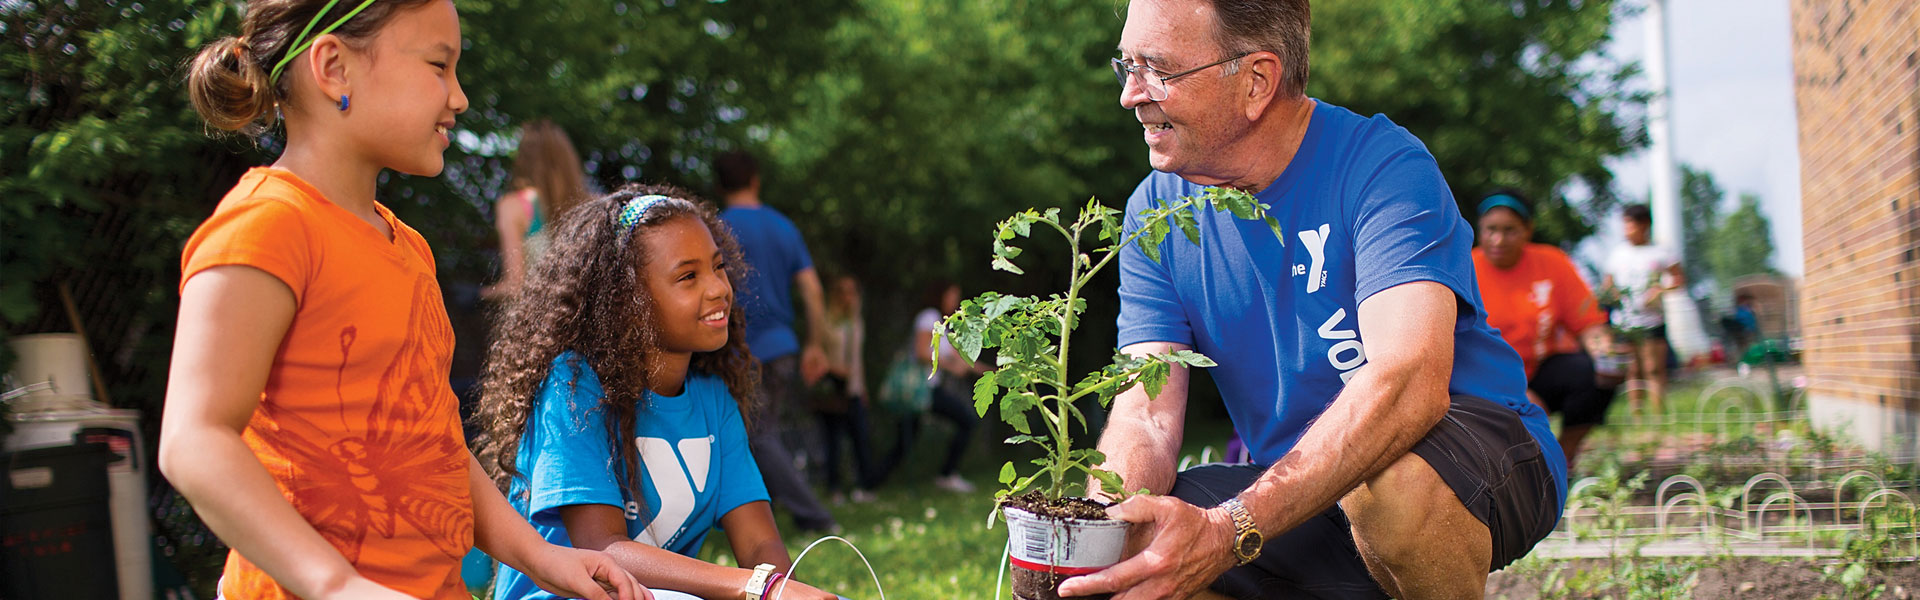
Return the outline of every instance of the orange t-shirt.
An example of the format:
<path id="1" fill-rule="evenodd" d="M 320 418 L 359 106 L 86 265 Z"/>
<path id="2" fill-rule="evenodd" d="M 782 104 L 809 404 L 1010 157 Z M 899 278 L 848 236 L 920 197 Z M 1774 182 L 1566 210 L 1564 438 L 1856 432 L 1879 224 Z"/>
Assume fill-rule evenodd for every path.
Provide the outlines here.
<path id="1" fill-rule="evenodd" d="M 1478 283 L 1490 325 L 1498 329 L 1503 339 L 1520 354 L 1530 378 L 1543 358 L 1565 349 L 1555 341 L 1565 335 L 1575 335 L 1591 326 L 1606 323 L 1606 315 L 1600 311 L 1590 288 L 1580 277 L 1570 258 L 1558 248 L 1543 244 L 1529 244 L 1522 249 L 1521 259 L 1510 269 L 1494 268 L 1480 248 L 1473 249 L 1472 255 Z"/>
<path id="2" fill-rule="evenodd" d="M 459 575 L 460 560 L 473 544 L 473 512 L 469 476 L 470 461 L 448 377 L 454 339 L 437 284 L 431 250 L 423 238 L 380 205 L 375 207 L 394 232 L 392 241 L 288 171 L 258 167 L 247 172 L 187 242 L 182 261 L 182 283 L 211 266 L 244 265 L 264 270 L 289 286 L 296 301 L 296 312 L 275 355 L 259 404 L 242 437 L 271 475 L 286 500 L 367 579 L 419 598 L 468 599 Z M 238 552 L 229 555 L 221 586 L 222 596 L 232 599 L 279 599 L 293 596 Z"/>

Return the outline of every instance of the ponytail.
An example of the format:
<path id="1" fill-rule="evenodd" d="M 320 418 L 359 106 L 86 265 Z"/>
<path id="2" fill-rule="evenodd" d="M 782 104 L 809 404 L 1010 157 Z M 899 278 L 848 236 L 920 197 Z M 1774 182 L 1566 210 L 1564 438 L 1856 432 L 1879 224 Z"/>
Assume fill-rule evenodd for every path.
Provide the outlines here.
<path id="1" fill-rule="evenodd" d="M 208 125 L 216 129 L 254 134 L 268 127 L 279 95 L 253 50 L 242 38 L 227 37 L 207 45 L 190 61 L 187 84 L 194 108 Z"/>

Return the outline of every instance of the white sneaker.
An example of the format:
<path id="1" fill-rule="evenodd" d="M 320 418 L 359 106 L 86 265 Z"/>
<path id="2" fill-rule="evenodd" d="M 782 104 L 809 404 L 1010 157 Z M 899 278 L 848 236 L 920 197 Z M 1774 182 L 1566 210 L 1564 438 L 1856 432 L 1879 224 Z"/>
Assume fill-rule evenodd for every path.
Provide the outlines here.
<path id="1" fill-rule="evenodd" d="M 934 483 L 936 487 L 951 492 L 963 494 L 975 492 L 975 486 L 966 480 L 956 474 L 948 476 L 936 478 Z"/>
<path id="2" fill-rule="evenodd" d="M 862 503 L 867 503 L 877 501 L 878 497 L 873 492 L 861 489 L 854 489 L 849 496 L 850 501 L 857 504 Z"/>

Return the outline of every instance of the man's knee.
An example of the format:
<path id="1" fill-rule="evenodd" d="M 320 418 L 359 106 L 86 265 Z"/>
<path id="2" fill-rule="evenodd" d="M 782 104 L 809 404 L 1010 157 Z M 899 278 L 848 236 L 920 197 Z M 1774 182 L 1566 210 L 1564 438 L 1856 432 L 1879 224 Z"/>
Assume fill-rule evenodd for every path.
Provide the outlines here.
<path id="1" fill-rule="evenodd" d="M 1487 528 L 1466 508 L 1434 468 L 1418 455 L 1407 453 L 1381 472 L 1363 482 L 1340 501 L 1341 508 L 1349 518 L 1357 544 L 1366 552 L 1390 563 L 1431 562 L 1436 551 L 1482 563 L 1490 562 L 1491 540 Z"/>

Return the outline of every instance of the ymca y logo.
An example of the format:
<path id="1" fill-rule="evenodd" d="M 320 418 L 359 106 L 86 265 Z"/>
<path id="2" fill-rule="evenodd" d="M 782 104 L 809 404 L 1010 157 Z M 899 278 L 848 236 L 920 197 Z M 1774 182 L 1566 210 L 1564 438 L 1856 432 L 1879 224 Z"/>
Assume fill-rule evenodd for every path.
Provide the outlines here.
<path id="1" fill-rule="evenodd" d="M 642 462 L 660 500 L 659 512 L 635 541 L 658 547 L 666 547 L 685 533 L 686 525 L 696 505 L 696 492 L 703 492 L 709 471 L 713 436 L 678 440 L 678 445 L 661 438 L 636 437 L 635 442 Z M 639 504 L 629 501 L 626 517 L 631 521 L 639 518 Z"/>
<path id="2" fill-rule="evenodd" d="M 1325 286 L 1326 279 L 1325 264 L 1325 248 L 1326 242 L 1330 235 L 1330 225 L 1324 224 L 1315 230 L 1298 231 L 1298 236 L 1310 255 L 1310 267 L 1294 266 L 1294 276 L 1306 274 L 1308 278 L 1306 292 L 1313 293 Z"/>

